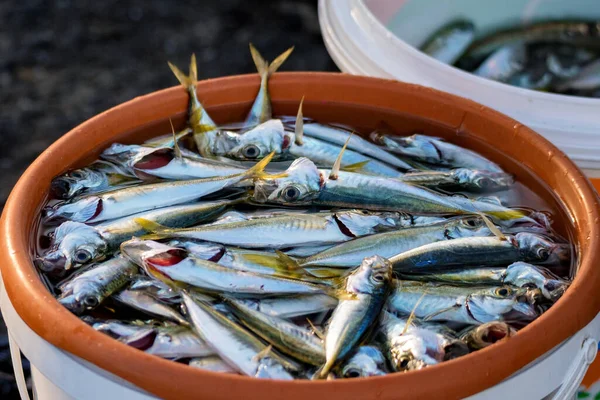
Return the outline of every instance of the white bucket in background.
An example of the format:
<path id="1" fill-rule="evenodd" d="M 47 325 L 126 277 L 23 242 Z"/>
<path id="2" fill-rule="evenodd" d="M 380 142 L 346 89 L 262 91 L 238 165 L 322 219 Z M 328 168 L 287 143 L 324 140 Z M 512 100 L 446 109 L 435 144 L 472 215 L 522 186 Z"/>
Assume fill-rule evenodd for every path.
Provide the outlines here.
<path id="1" fill-rule="evenodd" d="M 27 400 L 28 396 L 21 367 L 20 351 L 29 359 L 31 367 L 34 398 L 38 400 L 155 400 L 156 398 L 130 383 L 50 344 L 31 330 L 19 316 L 9 300 L 0 276 L 0 305 L 9 335 L 13 365 L 22 400 Z M 574 399 L 587 369 L 596 356 L 600 331 L 600 314 L 576 334 L 497 385 L 468 398 L 470 400 L 524 399 L 538 399 L 559 400 Z"/>
<path id="2" fill-rule="evenodd" d="M 331 56 L 341 70 L 349 73 L 396 79 L 431 87 L 469 98 L 511 116 L 544 136 L 567 154 L 591 177 L 600 177 L 600 100 L 532 91 L 484 79 L 440 62 L 417 50 L 431 34 L 443 25 L 462 17 L 473 22 L 479 35 L 485 34 L 505 26 L 547 19 L 590 18 L 600 20 L 600 0 L 517 0 L 492 1 L 470 0 L 319 0 L 319 18 L 325 43 Z"/>

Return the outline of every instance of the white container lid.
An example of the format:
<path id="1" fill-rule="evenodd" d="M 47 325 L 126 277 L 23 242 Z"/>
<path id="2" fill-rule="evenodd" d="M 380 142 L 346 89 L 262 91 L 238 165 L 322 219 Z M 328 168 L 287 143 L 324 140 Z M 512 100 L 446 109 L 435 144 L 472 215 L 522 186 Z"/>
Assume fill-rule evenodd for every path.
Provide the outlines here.
<path id="1" fill-rule="evenodd" d="M 600 176 L 600 99 L 586 98 L 533 91 L 485 79 L 438 61 L 418 50 L 428 37 L 443 25 L 459 18 L 467 19 L 475 24 L 478 33 L 492 31 L 498 27 L 538 20 L 579 18 L 583 19 L 600 18 L 600 3 L 595 0 L 507 0 L 500 2 L 482 2 L 478 0 L 456 0 L 450 1 L 428 0 L 319 0 L 319 17 L 324 41 L 331 56 L 341 70 L 349 73 L 395 79 L 431 87 L 471 99 L 511 116 L 543 135 L 568 155 L 591 176 Z"/>

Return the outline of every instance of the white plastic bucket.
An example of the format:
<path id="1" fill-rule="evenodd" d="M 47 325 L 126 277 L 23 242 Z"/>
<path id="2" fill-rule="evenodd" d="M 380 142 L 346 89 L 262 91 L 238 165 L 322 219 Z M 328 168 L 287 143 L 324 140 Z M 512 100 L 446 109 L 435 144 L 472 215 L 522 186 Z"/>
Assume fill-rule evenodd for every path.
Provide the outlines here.
<path id="1" fill-rule="evenodd" d="M 484 34 L 502 26 L 552 18 L 600 18 L 600 3 L 596 0 L 507 0 L 494 2 L 475 0 L 319 0 L 319 16 L 323 37 L 330 54 L 340 69 L 348 73 L 390 78 L 428 86 L 469 98 L 509 115 L 543 135 L 568 155 L 591 177 L 600 177 L 600 100 L 532 91 L 481 78 L 440 62 L 418 50 L 428 37 L 441 26 L 458 18 L 464 18 L 473 22 L 479 34 Z"/>
<path id="2" fill-rule="evenodd" d="M 9 332 L 12 359 L 22 400 L 29 399 L 22 370 L 20 355 L 21 351 L 29 360 L 31 365 L 34 398 L 38 400 L 97 400 L 112 399 L 150 400 L 156 398 L 122 379 L 52 345 L 40 337 L 24 323 L 11 304 L 0 277 L 0 306 Z M 468 398 L 472 400 L 525 399 L 545 399 L 562 400 L 574 398 L 587 369 L 596 356 L 600 334 L 600 313 L 596 318 L 580 331 L 532 363 L 497 385 Z"/>

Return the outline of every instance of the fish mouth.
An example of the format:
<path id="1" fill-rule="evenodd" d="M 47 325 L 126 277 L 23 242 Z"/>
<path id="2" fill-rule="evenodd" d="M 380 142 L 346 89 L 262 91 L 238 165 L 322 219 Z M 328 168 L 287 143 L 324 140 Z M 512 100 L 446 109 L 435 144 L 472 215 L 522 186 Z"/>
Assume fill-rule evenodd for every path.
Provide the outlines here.
<path id="1" fill-rule="evenodd" d="M 274 182 L 272 182 L 261 180 L 255 183 L 253 198 L 253 200 L 262 203 L 269 201 L 269 197 L 273 194 L 276 189 L 277 191 L 278 185 Z"/>
<path id="2" fill-rule="evenodd" d="M 34 265 L 40 270 L 48 273 L 52 273 L 59 272 L 70 269 L 72 264 L 69 257 L 65 256 L 62 252 L 58 251 L 50 253 L 43 257 L 39 257 L 34 260 Z"/>
<path id="3" fill-rule="evenodd" d="M 76 194 L 76 190 L 73 187 L 73 183 L 70 179 L 64 178 L 58 178 L 53 180 L 51 184 L 50 191 L 53 197 L 60 199 L 65 200 L 69 199 Z"/>

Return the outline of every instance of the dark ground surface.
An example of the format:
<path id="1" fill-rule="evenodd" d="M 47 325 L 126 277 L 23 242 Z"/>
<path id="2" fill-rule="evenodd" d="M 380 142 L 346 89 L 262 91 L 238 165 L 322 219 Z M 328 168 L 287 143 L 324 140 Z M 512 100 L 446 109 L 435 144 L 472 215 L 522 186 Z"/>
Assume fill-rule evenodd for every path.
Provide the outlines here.
<path id="1" fill-rule="evenodd" d="M 297 48 L 280 70 L 337 71 L 323 44 L 318 24 L 316 1 L 290 1 L 206 0 L 197 2 L 169 1 L 80 1 L 58 0 L 49 2 L 32 0 L 0 1 L 0 144 L 0 207 L 3 205 L 12 187 L 26 167 L 48 146 L 67 131 L 96 114 L 131 98 L 177 84 L 166 64 L 168 59 L 178 65 L 187 66 L 191 52 L 196 52 L 200 79 L 256 71 L 247 48 L 251 40 L 267 59 L 271 59 L 293 44 Z M 17 399 L 18 395 L 11 376 L 12 371 L 4 325 L 0 322 L 0 399 Z"/>

